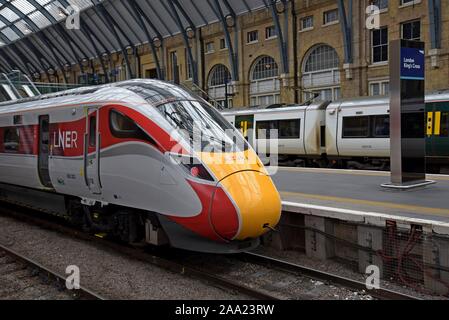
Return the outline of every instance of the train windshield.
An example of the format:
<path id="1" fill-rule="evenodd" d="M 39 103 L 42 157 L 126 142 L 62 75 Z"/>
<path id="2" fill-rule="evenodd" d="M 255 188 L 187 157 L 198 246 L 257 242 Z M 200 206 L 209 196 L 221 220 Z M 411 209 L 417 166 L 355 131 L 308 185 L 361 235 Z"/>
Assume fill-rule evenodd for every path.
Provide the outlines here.
<path id="1" fill-rule="evenodd" d="M 247 150 L 248 146 L 247 142 L 243 139 L 238 131 L 228 122 L 212 107 L 199 101 L 177 101 L 164 104 L 157 107 L 159 111 L 172 126 L 181 132 L 182 135 L 189 140 L 194 150 L 201 152 L 237 152 Z"/>

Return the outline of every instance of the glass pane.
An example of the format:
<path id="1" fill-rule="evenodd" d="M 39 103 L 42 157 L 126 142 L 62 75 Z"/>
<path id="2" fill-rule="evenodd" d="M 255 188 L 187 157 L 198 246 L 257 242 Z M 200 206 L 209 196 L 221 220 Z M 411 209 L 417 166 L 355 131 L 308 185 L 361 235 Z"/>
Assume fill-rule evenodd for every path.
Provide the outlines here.
<path id="1" fill-rule="evenodd" d="M 210 87 L 216 86 L 220 86 L 224 85 L 229 82 L 229 79 L 231 79 L 231 75 L 226 66 L 220 64 L 220 65 L 215 66 L 212 70 L 210 75 L 209 84 Z"/>
<path id="2" fill-rule="evenodd" d="M 247 146 L 245 142 L 239 139 L 239 135 L 232 136 L 235 132 L 235 128 L 226 121 L 221 114 L 217 112 L 214 108 L 209 105 L 204 104 L 198 101 L 179 101 L 161 105 L 157 107 L 162 116 L 176 129 L 190 142 L 193 148 L 199 147 L 197 141 L 201 141 L 201 150 L 195 151 L 204 151 L 205 149 L 209 152 L 215 152 L 230 151 L 243 145 L 246 150 Z"/>
<path id="3" fill-rule="evenodd" d="M 295 119 L 291 120 L 283 120 L 279 121 L 279 138 L 284 139 L 299 139 L 300 137 L 300 119 Z"/>
<path id="4" fill-rule="evenodd" d="M 374 116 L 374 127 L 373 136 L 378 138 L 382 137 L 383 138 L 388 138 L 390 135 L 390 119 L 389 115 L 381 115 L 379 116 Z"/>
<path id="5" fill-rule="evenodd" d="M 6 128 L 4 132 L 4 151 L 7 152 L 18 152 L 19 150 L 19 142 L 20 138 L 19 129 L 17 128 Z"/>
<path id="6" fill-rule="evenodd" d="M 380 95 L 380 87 L 379 83 L 373 83 L 375 84 L 371 84 L 371 95 L 374 96 Z"/>
<path id="7" fill-rule="evenodd" d="M 274 59 L 268 56 L 264 56 L 257 61 L 253 69 L 252 78 L 252 80 L 259 80 L 276 77 L 279 75 L 279 71 L 278 66 Z"/>
<path id="8" fill-rule="evenodd" d="M 441 131 L 440 136 L 445 137 L 449 137 L 449 112 L 443 112 L 441 115 Z"/>
<path id="9" fill-rule="evenodd" d="M 343 138 L 365 138 L 369 136 L 369 116 L 362 116 L 358 117 L 343 117 Z"/>

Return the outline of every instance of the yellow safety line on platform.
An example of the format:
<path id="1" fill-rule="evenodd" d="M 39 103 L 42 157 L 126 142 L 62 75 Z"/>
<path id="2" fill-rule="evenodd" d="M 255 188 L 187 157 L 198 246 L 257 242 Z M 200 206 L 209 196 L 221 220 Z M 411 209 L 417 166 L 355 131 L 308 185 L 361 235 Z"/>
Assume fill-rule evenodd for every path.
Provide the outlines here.
<path id="1" fill-rule="evenodd" d="M 299 172 L 310 173 L 342 174 L 351 175 L 373 176 L 388 177 L 390 176 L 390 172 L 374 171 L 352 170 L 342 169 L 333 169 L 313 168 L 291 167 L 278 167 L 279 171 Z M 426 176 L 429 179 L 439 181 L 449 181 L 449 176 L 437 175 L 432 175 L 430 174 Z"/>
<path id="2" fill-rule="evenodd" d="M 281 191 L 280 193 L 283 200 L 293 201 L 290 199 L 285 199 L 284 197 L 292 196 L 296 196 L 315 200 L 328 201 L 340 203 L 346 203 L 360 205 L 379 207 L 394 209 L 398 209 L 421 214 L 431 214 L 445 217 L 449 216 L 449 209 L 435 208 L 426 207 L 410 205 L 394 203 L 377 201 L 365 200 L 348 198 L 329 196 L 302 193 L 294 192 Z"/>

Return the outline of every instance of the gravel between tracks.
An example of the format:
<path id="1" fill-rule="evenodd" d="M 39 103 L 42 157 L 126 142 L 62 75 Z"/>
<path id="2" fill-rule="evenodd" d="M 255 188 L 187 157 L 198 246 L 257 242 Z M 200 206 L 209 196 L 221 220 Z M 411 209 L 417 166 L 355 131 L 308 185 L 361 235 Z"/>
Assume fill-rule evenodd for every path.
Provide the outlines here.
<path id="1" fill-rule="evenodd" d="M 64 274 L 67 266 L 74 265 L 80 267 L 82 285 L 109 299 L 211 299 L 225 300 L 248 299 L 248 297 L 232 293 L 191 278 L 167 271 L 147 263 L 134 260 L 112 250 L 106 249 L 99 249 L 95 244 L 85 241 L 78 240 L 53 231 L 46 230 L 8 217 L 0 216 L 0 243 L 54 270 Z M 40 299 L 35 296 L 18 295 L 11 298 Z M 51 295 L 43 294 L 40 298 L 51 297 Z"/>

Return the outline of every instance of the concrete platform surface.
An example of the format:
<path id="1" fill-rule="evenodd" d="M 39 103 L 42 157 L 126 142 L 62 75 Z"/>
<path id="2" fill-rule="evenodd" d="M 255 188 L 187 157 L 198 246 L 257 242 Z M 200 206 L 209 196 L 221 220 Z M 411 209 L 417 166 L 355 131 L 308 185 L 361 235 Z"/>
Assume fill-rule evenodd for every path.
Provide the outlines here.
<path id="1" fill-rule="evenodd" d="M 305 168 L 289 168 L 279 167 L 272 177 L 280 193 L 284 203 L 293 204 L 299 204 L 305 207 L 318 208 L 316 207 L 334 208 L 336 213 L 355 213 L 375 216 L 379 214 L 396 217 L 403 220 L 414 219 L 437 222 L 437 224 L 449 224 L 449 176 L 439 175 L 428 175 L 428 179 L 435 180 L 437 184 L 418 189 L 406 191 L 393 190 L 382 188 L 382 184 L 389 182 L 390 177 L 388 172 L 343 170 Z"/>

